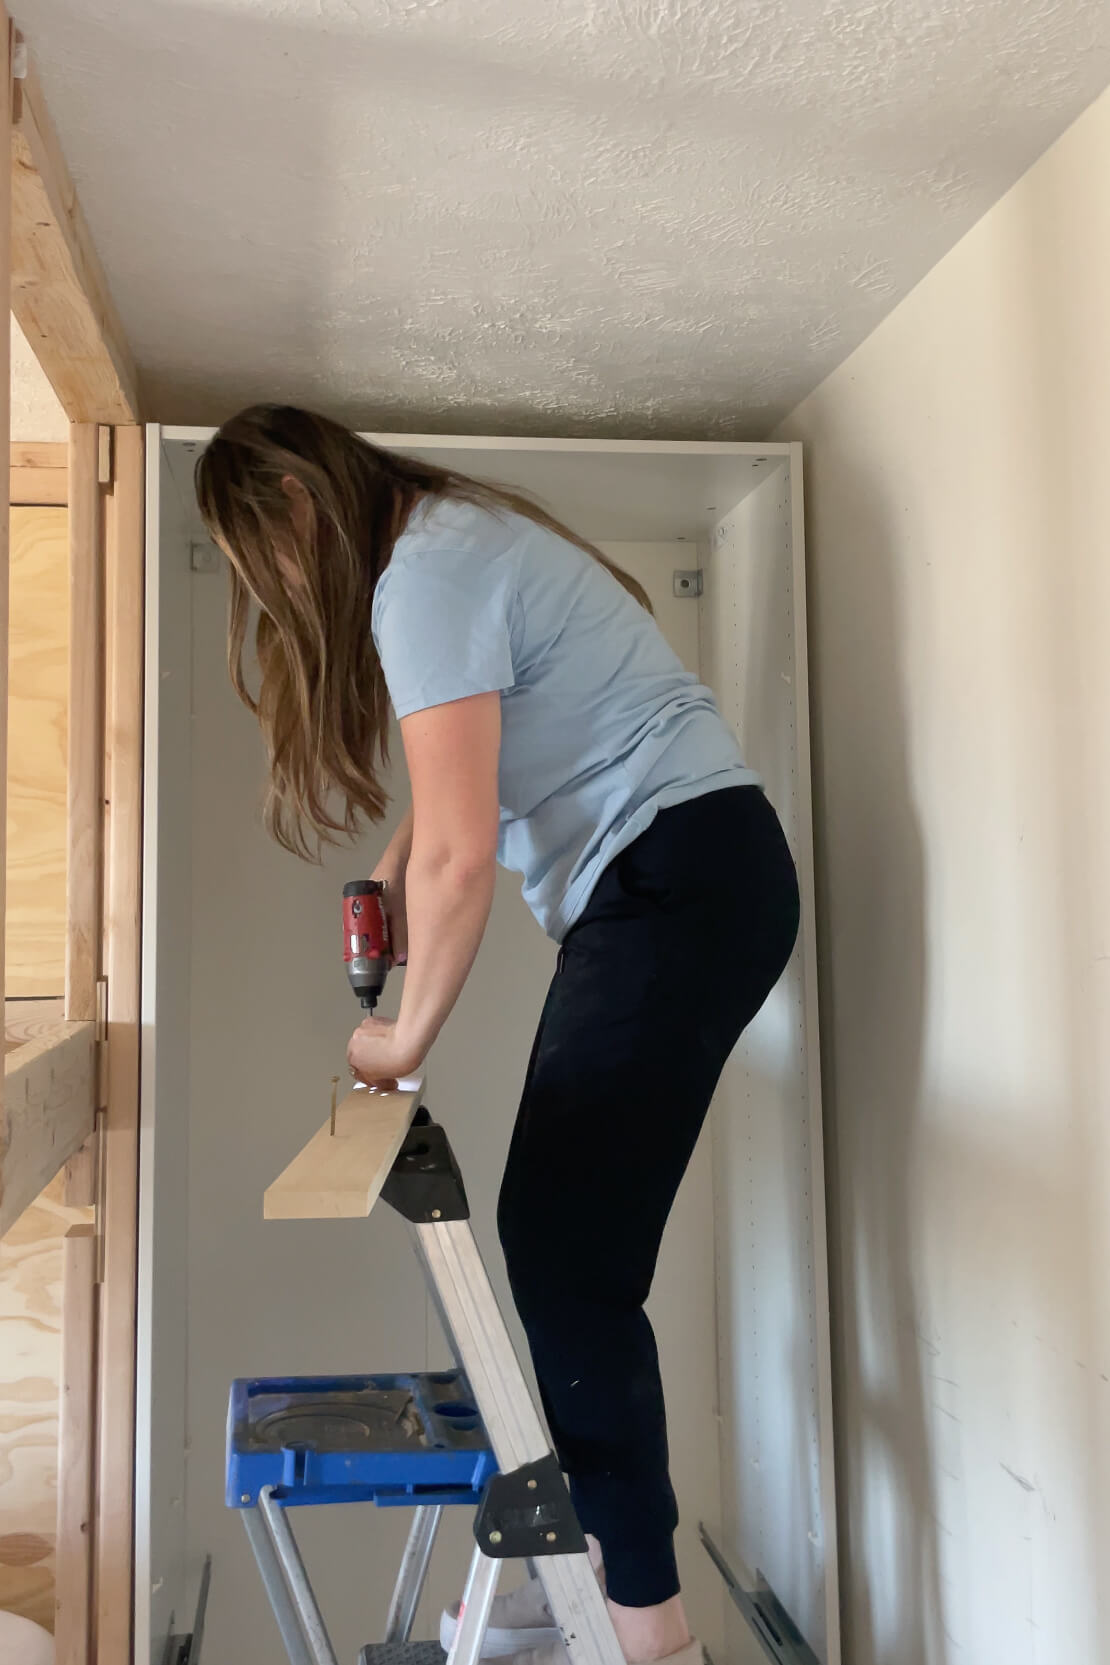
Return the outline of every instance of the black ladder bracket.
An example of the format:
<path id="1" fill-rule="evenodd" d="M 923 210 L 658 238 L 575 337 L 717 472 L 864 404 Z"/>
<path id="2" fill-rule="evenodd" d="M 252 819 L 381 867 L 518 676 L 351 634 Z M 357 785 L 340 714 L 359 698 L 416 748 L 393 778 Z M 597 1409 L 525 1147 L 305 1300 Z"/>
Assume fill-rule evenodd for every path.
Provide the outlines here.
<path id="1" fill-rule="evenodd" d="M 468 1219 L 470 1212 L 461 1174 L 443 1127 L 431 1120 L 427 1111 L 421 1107 L 409 1128 L 390 1172 L 381 1189 L 380 1197 L 410 1223 L 429 1224 Z"/>
<path id="2" fill-rule="evenodd" d="M 491 1558 L 530 1558 L 586 1552 L 586 1540 L 576 1517 L 557 1458 L 552 1454 L 508 1472 L 498 1472 L 490 1477 L 474 1523 L 475 1538 L 482 1551 Z"/>

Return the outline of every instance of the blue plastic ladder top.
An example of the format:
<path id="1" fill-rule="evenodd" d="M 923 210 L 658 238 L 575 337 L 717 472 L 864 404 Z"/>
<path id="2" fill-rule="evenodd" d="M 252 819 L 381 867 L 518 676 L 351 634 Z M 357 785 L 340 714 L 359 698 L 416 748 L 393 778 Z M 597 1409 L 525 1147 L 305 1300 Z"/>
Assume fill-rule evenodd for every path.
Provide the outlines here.
<path id="1" fill-rule="evenodd" d="M 462 1371 L 435 1373 L 253 1379 L 237 1379 L 231 1385 L 227 1426 L 226 1503 L 232 1509 L 254 1508 L 261 1488 L 269 1486 L 283 1507 L 371 1501 L 380 1506 L 426 1504 L 476 1504 L 497 1464 Z"/>

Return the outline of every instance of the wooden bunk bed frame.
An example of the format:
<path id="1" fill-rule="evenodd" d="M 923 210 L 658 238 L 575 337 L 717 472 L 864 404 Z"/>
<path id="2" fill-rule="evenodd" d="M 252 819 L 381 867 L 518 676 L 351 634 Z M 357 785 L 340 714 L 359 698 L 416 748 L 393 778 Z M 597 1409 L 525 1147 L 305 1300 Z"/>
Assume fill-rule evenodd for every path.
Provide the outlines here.
<path id="1" fill-rule="evenodd" d="M 71 602 L 65 1011 L 8 1031 L 0 1122 L 0 1236 L 64 1167 L 67 1202 L 92 1205 L 94 1224 L 72 1226 L 64 1244 L 57 1555 L 56 1654 L 58 1665 L 131 1665 L 133 1620 L 136 1259 L 138 1195 L 139 1025 L 144 508 L 144 446 L 135 370 L 27 51 L 0 6 L 0 80 L 11 136 L 11 168 L 0 190 L 0 277 L 8 303 L 72 424 L 66 478 L 61 480 L 54 448 L 11 444 L 8 331 L 0 331 L 0 435 L 9 446 L 13 500 L 35 491 L 35 501 L 68 502 Z M 8 509 L 0 510 L 0 691 L 8 704 Z M 6 723 L 0 729 L 0 837 L 5 838 Z M 4 862 L 0 860 L 0 906 L 4 897 Z"/>

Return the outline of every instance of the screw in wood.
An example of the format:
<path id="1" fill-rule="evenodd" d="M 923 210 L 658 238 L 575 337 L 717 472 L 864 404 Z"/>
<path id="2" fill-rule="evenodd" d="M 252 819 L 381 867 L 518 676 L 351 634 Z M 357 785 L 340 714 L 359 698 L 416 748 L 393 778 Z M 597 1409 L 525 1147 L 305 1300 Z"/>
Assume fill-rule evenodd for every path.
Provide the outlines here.
<path id="1" fill-rule="evenodd" d="M 340 1077 L 334 1075 L 331 1079 L 330 1133 L 330 1137 L 334 1137 L 336 1129 L 337 1091 Z"/>

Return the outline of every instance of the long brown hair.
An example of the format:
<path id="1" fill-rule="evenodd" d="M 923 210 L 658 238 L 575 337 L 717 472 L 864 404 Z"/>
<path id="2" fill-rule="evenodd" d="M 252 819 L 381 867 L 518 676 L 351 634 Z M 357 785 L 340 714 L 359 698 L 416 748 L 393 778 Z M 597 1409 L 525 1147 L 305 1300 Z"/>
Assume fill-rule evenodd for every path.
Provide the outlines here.
<path id="1" fill-rule="evenodd" d="M 226 422 L 197 461 L 195 486 L 202 516 L 211 535 L 229 556 L 231 577 L 228 659 L 233 688 L 260 722 L 269 756 L 270 780 L 264 815 L 269 832 L 287 849 L 312 860 L 323 843 L 357 833 L 361 818 L 380 820 L 387 805 L 380 769 L 388 762 L 389 698 L 371 632 L 372 593 L 411 511 L 421 498 L 453 498 L 499 513 L 515 512 L 554 532 L 593 556 L 650 612 L 650 603 L 641 585 L 526 495 L 382 449 L 325 417 L 290 406 L 256 405 Z M 248 688 L 244 659 L 252 599 L 259 608 L 254 644 L 261 679 L 257 695 Z M 286 483 L 290 478 L 302 489 L 291 493 Z"/>

